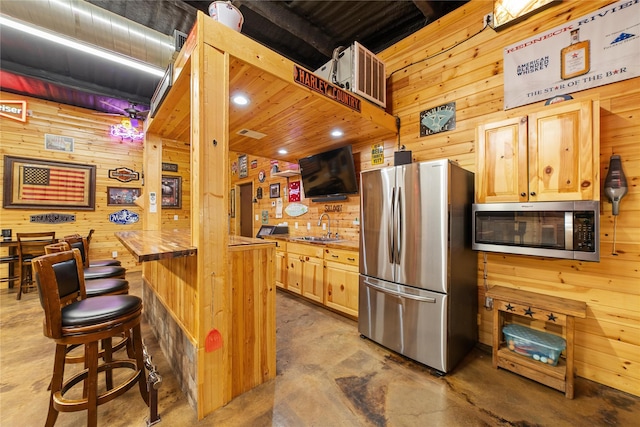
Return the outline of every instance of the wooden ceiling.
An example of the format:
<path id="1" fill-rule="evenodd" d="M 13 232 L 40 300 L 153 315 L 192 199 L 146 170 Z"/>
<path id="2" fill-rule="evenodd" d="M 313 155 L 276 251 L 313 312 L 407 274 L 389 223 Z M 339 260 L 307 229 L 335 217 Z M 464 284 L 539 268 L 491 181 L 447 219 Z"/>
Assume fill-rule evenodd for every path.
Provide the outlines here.
<path id="1" fill-rule="evenodd" d="M 294 162 L 303 157 L 342 146 L 366 142 L 374 143 L 394 141 L 397 133 L 395 118 L 385 112 L 382 108 L 363 99 L 360 113 L 294 81 L 294 63 L 239 33 L 235 32 L 207 18 L 203 22 L 206 27 L 207 40 L 213 40 L 213 46 L 230 54 L 229 79 L 229 94 L 242 93 L 250 99 L 249 105 L 239 107 L 229 102 L 229 149 L 233 151 L 268 158 Z M 187 59 L 175 81 L 171 91 L 163 103 L 163 107 L 153 119 L 148 121 L 148 130 L 163 137 L 188 142 L 190 138 L 190 66 Z M 248 130 L 265 134 L 260 140 L 237 133 L 242 130 Z M 333 129 L 341 129 L 345 135 L 337 139 L 329 135 Z M 286 154 L 279 153 L 281 149 L 287 150 Z"/>

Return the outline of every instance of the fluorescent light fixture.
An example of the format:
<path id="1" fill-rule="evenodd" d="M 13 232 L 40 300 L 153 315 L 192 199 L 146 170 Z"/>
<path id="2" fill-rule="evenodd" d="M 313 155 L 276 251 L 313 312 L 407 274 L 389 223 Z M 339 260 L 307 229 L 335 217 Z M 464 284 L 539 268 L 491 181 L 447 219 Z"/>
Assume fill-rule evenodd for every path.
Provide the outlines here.
<path id="1" fill-rule="evenodd" d="M 78 42 L 44 30 L 26 24 L 21 21 L 15 20 L 10 18 L 5 15 L 0 15 L 0 24 L 46 40 L 54 42 L 64 46 L 120 64 L 160 77 L 164 76 L 165 70 L 150 66 L 143 63 L 124 56 L 115 54 L 109 51 Z"/>
<path id="2" fill-rule="evenodd" d="M 283 155 L 288 153 L 289 152 L 285 149 L 280 149 L 279 148 L 278 153 Z"/>
<path id="3" fill-rule="evenodd" d="M 341 130 L 337 129 L 336 129 L 332 131 L 331 132 L 331 136 L 336 137 L 338 137 L 343 136 L 343 132 Z"/>
<path id="4" fill-rule="evenodd" d="M 243 106 L 248 104 L 249 103 L 249 99 L 245 96 L 240 94 L 233 96 L 232 101 L 234 104 Z"/>

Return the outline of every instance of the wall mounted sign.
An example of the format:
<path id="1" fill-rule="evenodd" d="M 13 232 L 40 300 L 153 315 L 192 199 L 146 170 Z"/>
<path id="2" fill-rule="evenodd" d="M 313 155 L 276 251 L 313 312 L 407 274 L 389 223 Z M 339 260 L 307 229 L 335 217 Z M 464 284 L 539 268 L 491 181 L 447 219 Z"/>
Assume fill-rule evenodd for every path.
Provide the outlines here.
<path id="1" fill-rule="evenodd" d="M 8 100 L 0 100 L 0 117 L 5 117 L 14 120 L 22 122 L 26 122 L 27 109 L 26 108 L 26 101 Z"/>
<path id="2" fill-rule="evenodd" d="M 268 224 L 269 215 L 268 210 L 263 210 L 261 213 L 261 220 L 262 224 Z"/>
<path id="3" fill-rule="evenodd" d="M 246 178 L 248 175 L 248 162 L 247 155 L 242 155 L 238 157 L 239 171 L 239 178 Z"/>
<path id="4" fill-rule="evenodd" d="M 39 223 L 54 224 L 74 222 L 76 221 L 76 215 L 71 214 L 54 213 L 50 213 L 46 214 L 30 215 L 30 223 Z"/>
<path id="5" fill-rule="evenodd" d="M 325 205 L 324 208 L 324 212 L 328 212 L 326 213 L 333 212 L 342 212 L 343 206 L 341 205 Z"/>
<path id="6" fill-rule="evenodd" d="M 290 203 L 285 209 L 285 213 L 291 217 L 295 217 L 300 216 L 308 212 L 308 208 L 306 205 L 299 203 Z"/>
<path id="7" fill-rule="evenodd" d="M 297 181 L 291 181 L 289 184 L 289 202 L 299 202 L 301 198 L 300 180 L 295 180 Z"/>
<path id="8" fill-rule="evenodd" d="M 179 176 L 164 176 L 163 174 L 161 187 L 162 189 L 162 208 L 181 208 L 181 188 L 182 178 Z"/>
<path id="9" fill-rule="evenodd" d="M 640 76 L 640 2 L 623 0 L 609 5 L 586 15 L 504 48 L 503 52 L 504 64 L 504 110 L 509 109 L 547 99 L 633 78 Z"/>
<path id="10" fill-rule="evenodd" d="M 266 178 L 266 174 L 264 170 L 260 170 L 259 174 L 258 175 L 258 179 L 260 183 L 262 183 L 264 182 Z"/>
<path id="11" fill-rule="evenodd" d="M 372 159 L 371 161 L 372 165 L 376 165 L 383 164 L 384 162 L 384 145 L 380 143 L 379 144 L 375 144 L 371 146 L 371 153 Z"/>
<path id="12" fill-rule="evenodd" d="M 133 224 L 139 222 L 139 216 L 137 213 L 130 211 L 124 208 L 123 210 L 110 214 L 109 219 L 110 222 L 121 225 Z"/>
<path id="13" fill-rule="evenodd" d="M 108 174 L 109 178 L 117 180 L 121 182 L 127 182 L 134 181 L 139 179 L 139 173 L 125 167 L 119 167 L 121 168 L 113 169 L 109 170 Z"/>
<path id="14" fill-rule="evenodd" d="M 231 167 L 232 174 L 234 175 L 238 173 L 238 163 L 237 161 L 233 161 Z"/>
<path id="15" fill-rule="evenodd" d="M 5 156 L 4 165 L 3 208 L 40 209 L 51 207 L 56 209 L 95 210 L 96 166 L 25 158 L 9 156 Z"/>
<path id="16" fill-rule="evenodd" d="M 49 134 L 45 134 L 44 147 L 47 150 L 67 152 L 74 152 L 74 138 L 66 136 L 62 136 Z"/>
<path id="17" fill-rule="evenodd" d="M 138 119 L 123 118 L 119 124 L 113 125 L 110 126 L 110 135 L 124 140 L 127 139 L 134 141 L 141 141 L 144 137 L 144 133 L 138 129 Z"/>
<path id="18" fill-rule="evenodd" d="M 420 135 L 421 137 L 455 129 L 456 125 L 456 106 L 455 102 L 451 102 L 420 112 Z"/>
<path id="19" fill-rule="evenodd" d="M 252 160 L 251 163 L 251 169 L 253 169 L 257 168 L 258 164 L 257 160 Z"/>
<path id="20" fill-rule="evenodd" d="M 263 191 L 262 187 L 258 187 L 257 190 L 256 198 L 258 199 L 262 199 L 263 197 Z"/>
<path id="21" fill-rule="evenodd" d="M 163 162 L 162 165 L 162 171 L 174 172 L 178 172 L 178 165 L 173 163 L 167 163 Z"/>
<path id="22" fill-rule="evenodd" d="M 135 201 L 141 194 L 141 188 L 129 188 L 111 187 L 107 187 L 107 205 L 133 206 L 135 205 Z"/>
<path id="23" fill-rule="evenodd" d="M 308 88 L 315 92 L 319 93 L 358 112 L 361 112 L 361 100 L 350 93 L 324 80 L 312 73 L 294 64 L 294 80 L 295 82 Z"/>

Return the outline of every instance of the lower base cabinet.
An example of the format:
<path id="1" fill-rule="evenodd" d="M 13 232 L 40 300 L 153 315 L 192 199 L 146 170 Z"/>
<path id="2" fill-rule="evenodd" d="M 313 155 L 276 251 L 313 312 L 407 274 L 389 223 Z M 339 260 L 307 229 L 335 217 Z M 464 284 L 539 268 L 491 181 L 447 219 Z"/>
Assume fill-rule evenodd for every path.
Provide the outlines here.
<path id="1" fill-rule="evenodd" d="M 357 250 L 352 250 L 329 248 L 315 244 L 286 242 L 278 242 L 276 254 L 276 283 L 279 287 L 357 319 L 358 313 L 359 269 L 359 254 Z"/>

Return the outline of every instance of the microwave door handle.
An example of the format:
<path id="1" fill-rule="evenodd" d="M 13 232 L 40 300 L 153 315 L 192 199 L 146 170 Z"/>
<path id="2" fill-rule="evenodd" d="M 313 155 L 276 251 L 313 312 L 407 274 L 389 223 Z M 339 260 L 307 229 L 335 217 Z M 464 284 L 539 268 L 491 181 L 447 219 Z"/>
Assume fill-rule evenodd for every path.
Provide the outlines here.
<path id="1" fill-rule="evenodd" d="M 396 188 L 394 187 L 392 191 L 391 198 L 390 215 L 390 219 L 387 224 L 388 242 L 388 249 L 389 263 L 392 264 L 394 263 L 394 238 L 393 234 L 394 230 L 395 206 L 395 192 Z"/>
<path id="2" fill-rule="evenodd" d="M 400 264 L 400 259 L 402 247 L 402 233 L 403 229 L 402 216 L 402 189 L 403 188 L 399 187 L 397 197 L 397 218 L 396 220 L 397 224 L 397 228 L 395 236 L 396 236 L 396 251 L 395 258 L 397 264 Z"/>
<path id="3" fill-rule="evenodd" d="M 574 213 L 570 211 L 565 211 L 565 250 L 573 250 L 574 234 L 573 225 L 574 227 Z"/>

